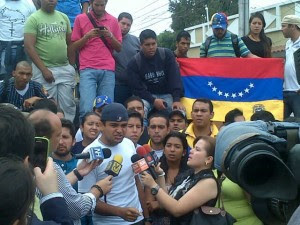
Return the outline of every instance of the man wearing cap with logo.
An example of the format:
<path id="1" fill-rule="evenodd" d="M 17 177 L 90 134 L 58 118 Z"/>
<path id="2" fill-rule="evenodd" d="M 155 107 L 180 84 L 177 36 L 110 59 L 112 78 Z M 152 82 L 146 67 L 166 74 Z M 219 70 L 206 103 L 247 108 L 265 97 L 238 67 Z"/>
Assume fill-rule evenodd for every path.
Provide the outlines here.
<path id="1" fill-rule="evenodd" d="M 105 95 L 100 95 L 102 96 L 97 96 L 94 101 L 93 106 L 93 111 L 99 115 L 101 118 L 101 114 L 104 107 L 105 106 L 112 103 L 112 101 L 109 97 Z M 82 133 L 80 129 L 79 128 L 75 136 L 76 143 L 82 141 L 83 139 Z M 98 135 L 101 135 L 101 131 L 100 134 Z"/>
<path id="2" fill-rule="evenodd" d="M 104 108 L 102 112 L 101 123 L 102 121 L 102 135 L 90 145 L 86 147 L 85 151 L 92 147 L 98 147 L 109 148 L 112 154 L 110 158 L 104 159 L 100 166 L 96 167 L 91 173 L 83 178 L 83 180 L 78 183 L 78 192 L 86 193 L 95 182 L 108 176 L 105 172 L 110 161 L 113 160 L 115 155 L 121 155 L 123 158 L 122 167 L 118 175 L 113 178 L 113 186 L 111 192 L 105 196 L 107 198 L 101 198 L 97 203 L 93 220 L 94 225 L 121 225 L 134 224 L 139 225 L 143 223 L 142 209 L 139 200 L 138 191 L 136 185 L 139 181 L 135 179 L 135 176 L 131 167 L 131 158 L 136 152 L 135 147 L 132 141 L 124 137 L 126 132 L 128 116 L 127 111 L 124 106 L 118 103 L 111 103 Z"/>
<path id="3" fill-rule="evenodd" d="M 187 118 L 185 112 L 181 110 L 173 110 L 169 115 L 169 122 L 170 130 L 172 131 L 176 131 L 185 130 L 188 124 L 187 122 Z"/>
<path id="4" fill-rule="evenodd" d="M 219 12 L 212 16 L 211 22 L 213 33 L 213 35 L 207 38 L 207 40 L 201 45 L 200 50 L 200 57 L 236 57 L 255 58 L 257 57 L 250 52 L 247 47 L 242 40 L 238 36 L 227 31 L 228 22 L 225 13 Z"/>
<path id="5" fill-rule="evenodd" d="M 300 17 L 295 15 L 288 15 L 283 18 L 282 23 L 282 32 L 284 37 L 290 39 L 286 43 L 285 51 L 286 53 L 286 57 L 284 73 L 283 97 L 284 103 L 284 118 L 288 118 L 293 111 L 294 117 L 300 117 Z"/>

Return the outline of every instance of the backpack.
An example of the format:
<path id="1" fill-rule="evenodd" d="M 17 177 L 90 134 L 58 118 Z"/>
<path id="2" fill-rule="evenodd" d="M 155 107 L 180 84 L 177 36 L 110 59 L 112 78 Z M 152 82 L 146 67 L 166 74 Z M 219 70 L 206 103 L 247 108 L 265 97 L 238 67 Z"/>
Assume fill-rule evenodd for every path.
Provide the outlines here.
<path id="1" fill-rule="evenodd" d="M 165 48 L 158 47 L 157 49 L 159 53 L 160 59 L 161 57 L 161 59 L 163 63 L 166 57 Z M 140 54 L 142 53 L 138 52 L 140 53 L 137 53 L 134 57 L 139 70 L 140 71 L 142 66 L 141 63 L 141 56 Z"/>
<path id="2" fill-rule="evenodd" d="M 236 34 L 232 34 L 231 32 L 232 47 L 233 46 L 236 57 L 240 58 L 239 57 L 241 56 L 238 44 L 238 36 Z M 212 36 L 211 36 L 207 38 L 204 44 L 205 46 L 205 55 L 207 56 L 208 51 L 212 38 Z"/>

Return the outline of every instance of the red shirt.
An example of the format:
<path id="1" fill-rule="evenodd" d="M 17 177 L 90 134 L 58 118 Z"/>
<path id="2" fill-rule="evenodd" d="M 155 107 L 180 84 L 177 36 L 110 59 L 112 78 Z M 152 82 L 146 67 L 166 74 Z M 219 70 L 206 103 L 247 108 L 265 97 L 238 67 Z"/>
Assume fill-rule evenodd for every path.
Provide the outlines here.
<path id="1" fill-rule="evenodd" d="M 115 71 L 115 61 L 109 49 L 105 45 L 99 37 L 96 37 L 91 39 L 81 48 L 79 52 L 80 70 L 87 68 Z M 117 19 L 111 15 L 106 12 L 99 20 L 94 15 L 93 11 L 90 12 L 96 23 L 100 26 L 105 26 L 114 36 L 119 42 L 122 42 L 122 36 L 120 28 Z M 87 15 L 85 14 L 81 14 L 76 17 L 72 34 L 71 38 L 72 42 L 79 40 L 89 31 L 94 28 Z M 106 38 L 108 44 L 112 44 L 110 38 Z"/>

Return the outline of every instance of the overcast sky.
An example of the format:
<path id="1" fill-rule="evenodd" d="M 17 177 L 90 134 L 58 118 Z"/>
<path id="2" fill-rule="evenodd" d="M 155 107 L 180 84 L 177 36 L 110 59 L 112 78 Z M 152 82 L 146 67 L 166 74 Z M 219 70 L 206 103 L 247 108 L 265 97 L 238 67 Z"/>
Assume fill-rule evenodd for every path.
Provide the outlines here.
<path id="1" fill-rule="evenodd" d="M 107 6 L 106 10 L 111 14 L 117 17 L 120 13 L 125 11 L 130 13 L 133 15 L 134 21 L 133 25 L 131 29 L 131 33 L 138 36 L 140 32 L 144 29 L 149 28 L 154 30 L 158 34 L 165 30 L 170 30 L 171 19 L 170 16 L 171 15 L 168 11 L 168 4 L 169 0 L 109 0 Z M 265 6 L 270 5 L 281 2 L 286 2 L 290 0 L 250 0 L 250 8 L 259 8 Z"/>

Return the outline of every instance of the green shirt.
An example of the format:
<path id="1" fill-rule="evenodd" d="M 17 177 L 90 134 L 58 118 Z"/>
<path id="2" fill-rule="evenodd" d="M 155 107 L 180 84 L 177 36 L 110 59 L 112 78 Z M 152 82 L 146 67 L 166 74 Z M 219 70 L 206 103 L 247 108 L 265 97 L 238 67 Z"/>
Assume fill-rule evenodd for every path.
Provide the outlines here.
<path id="1" fill-rule="evenodd" d="M 249 204 L 245 193 L 241 187 L 233 182 L 227 178 L 222 182 L 222 186 L 221 189 L 224 205 L 225 210 L 233 216 L 237 221 L 234 225 L 263 225 L 263 223 L 256 217 L 250 204 Z M 217 173 L 214 169 L 214 173 L 217 178 Z"/>
<path id="2" fill-rule="evenodd" d="M 220 39 L 216 38 L 213 34 L 206 56 L 205 47 L 205 41 L 200 47 L 200 58 L 203 57 L 236 57 L 236 56 L 232 42 L 231 35 L 230 31 L 229 33 L 228 31 L 223 38 Z M 246 57 L 250 52 L 247 47 L 244 43 L 242 39 L 238 37 L 238 46 L 241 56 L 242 57 Z"/>
<path id="3" fill-rule="evenodd" d="M 52 67 L 63 66 L 68 64 L 67 50 L 66 37 L 67 34 L 71 33 L 70 21 L 66 15 L 62 13 L 55 10 L 53 13 L 47 13 L 40 9 L 29 17 L 26 22 L 24 30 L 24 33 L 30 34 L 34 34 L 36 37 L 36 41 L 35 48 L 40 58 L 44 63 L 46 67 Z"/>

